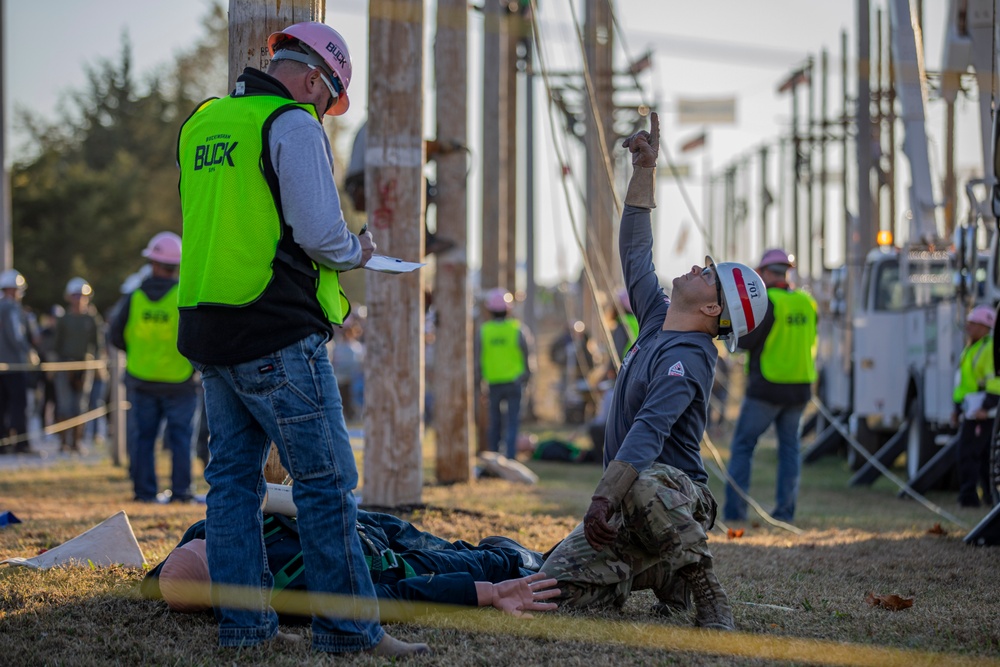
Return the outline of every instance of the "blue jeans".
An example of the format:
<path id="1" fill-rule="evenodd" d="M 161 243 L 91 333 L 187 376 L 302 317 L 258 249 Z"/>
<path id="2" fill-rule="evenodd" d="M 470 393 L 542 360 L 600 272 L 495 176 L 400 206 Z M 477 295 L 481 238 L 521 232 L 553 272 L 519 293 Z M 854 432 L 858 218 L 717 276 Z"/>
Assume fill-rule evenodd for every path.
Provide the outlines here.
<path id="1" fill-rule="evenodd" d="M 277 617 L 269 602 L 274 580 L 267 567 L 261 507 L 266 489 L 262 470 L 272 441 L 277 445 L 281 461 L 294 479 L 293 494 L 312 609 L 313 649 L 328 652 L 356 652 L 376 646 L 383 638 L 374 590 L 355 527 L 357 511 L 354 495 L 358 475 L 343 416 L 341 399 L 326 347 L 327 335 L 317 333 L 264 357 L 232 366 L 197 365 L 202 374 L 209 427 L 210 461 L 204 475 L 210 487 L 207 497 L 206 538 L 214 611 L 219 624 L 219 646 L 249 646 L 272 638 L 277 633 Z M 242 597 L 240 607 L 226 603 L 219 585 L 238 587 Z M 320 599 L 323 595 L 338 596 L 334 599 Z"/>
<path id="2" fill-rule="evenodd" d="M 516 443 L 519 427 L 519 416 L 521 404 L 522 390 L 521 383 L 516 381 L 509 383 L 493 384 L 489 386 L 489 424 L 487 438 L 487 447 L 489 451 L 498 452 L 502 432 L 504 433 L 506 444 L 506 456 L 511 459 L 516 458 Z M 504 403 L 506 407 L 506 418 L 505 420 L 501 407 Z"/>
<path id="3" fill-rule="evenodd" d="M 750 486 L 752 457 L 759 438 L 774 422 L 778 441 L 778 462 L 776 488 L 776 502 L 772 517 L 784 521 L 791 521 L 794 515 L 800 477 L 800 458 L 799 423 L 806 404 L 786 405 L 775 404 L 752 398 L 745 398 L 733 434 L 728 472 L 739 488 L 746 492 Z M 727 522 L 747 519 L 747 504 L 728 483 L 723 516 Z"/>
<path id="4" fill-rule="evenodd" d="M 171 486 L 173 497 L 180 499 L 192 496 L 192 444 L 193 422 L 197 404 L 197 395 L 193 387 L 189 393 L 167 396 L 154 394 L 130 387 L 127 394 L 132 407 L 127 414 L 127 441 L 130 475 L 133 482 L 135 498 L 139 500 L 155 500 L 158 489 L 155 467 L 155 443 L 162 423 L 165 419 L 164 445 L 172 454 Z"/>

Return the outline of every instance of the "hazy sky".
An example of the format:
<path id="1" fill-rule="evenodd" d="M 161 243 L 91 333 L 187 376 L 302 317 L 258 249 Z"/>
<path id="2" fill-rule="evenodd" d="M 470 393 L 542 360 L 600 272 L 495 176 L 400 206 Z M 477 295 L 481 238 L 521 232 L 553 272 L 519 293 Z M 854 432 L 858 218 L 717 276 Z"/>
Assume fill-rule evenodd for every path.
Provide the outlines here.
<path id="1" fill-rule="evenodd" d="M 704 251 L 701 234 L 690 225 L 695 216 L 704 217 L 703 167 L 708 164 L 714 172 L 741 155 L 752 154 L 763 142 L 772 142 L 789 131 L 792 106 L 788 97 L 776 95 L 777 84 L 811 55 L 826 47 L 830 60 L 829 104 L 831 116 L 841 112 L 840 31 L 849 31 L 849 55 L 854 62 L 855 3 L 848 0 L 714 0 L 699 2 L 675 0 L 617 0 L 615 7 L 625 41 L 615 32 L 616 67 L 652 48 L 654 67 L 641 78 L 647 100 L 658 100 L 664 141 L 676 158 L 682 141 L 701 132 L 700 126 L 678 126 L 675 110 L 676 97 L 737 97 L 737 123 L 710 127 L 707 150 L 683 156 L 695 174 L 684 182 L 695 212 L 688 211 L 675 183 L 661 177 L 657 215 L 659 273 L 667 277 L 701 261 Z M 8 161 L 22 143 L 12 128 L 14 109 L 26 109 L 56 120 L 60 101 L 83 83 L 84 65 L 117 56 L 126 30 L 133 47 L 135 70 L 141 74 L 171 61 L 174 54 L 201 35 L 200 22 L 211 0 L 35 0 L 6 0 L 3 35 Z M 544 90 L 537 88 L 536 134 L 540 136 L 536 153 L 539 281 L 549 283 L 578 274 L 579 266 L 553 150 Z M 327 3 L 327 21 L 344 35 L 352 50 L 355 75 L 351 85 L 352 107 L 344 119 L 353 129 L 366 117 L 367 4 L 366 0 L 334 0 Z M 540 0 L 543 54 L 550 69 L 581 69 L 581 55 L 571 21 L 570 0 Z M 470 143 L 474 156 L 479 156 L 482 14 L 470 13 Z M 959 168 L 968 170 L 979 163 L 974 101 L 959 101 Z M 942 19 L 947 2 L 926 3 L 925 34 L 928 69 L 938 69 L 943 36 Z M 943 110 L 932 102 L 928 125 L 934 152 L 943 142 Z M 481 166 L 474 158 L 470 184 L 470 220 L 478 220 Z M 753 264 L 760 250 L 758 241 L 748 241 L 739 259 Z M 426 136 L 433 130 L 433 96 L 428 85 Z M 478 232 L 474 223 L 470 229 L 472 263 L 478 263 Z M 677 236 L 686 227 L 688 242 L 678 249 Z M 839 259 L 839 241 L 833 241 L 829 257 Z M 872 0 L 873 12 L 881 6 L 888 22 L 888 11 L 881 0 Z M 935 157 L 932 174 L 939 177 L 942 161 Z M 772 239 L 780 233 L 778 220 L 771 222 Z M 574 0 L 578 17 L 583 15 L 581 0 Z M 778 194 L 777 171 L 770 188 Z M 839 219 L 839 212 L 832 203 L 831 216 Z M 570 154 L 578 159 L 579 150 L 573 146 Z M 434 2 L 427 2 L 432 18 Z"/>

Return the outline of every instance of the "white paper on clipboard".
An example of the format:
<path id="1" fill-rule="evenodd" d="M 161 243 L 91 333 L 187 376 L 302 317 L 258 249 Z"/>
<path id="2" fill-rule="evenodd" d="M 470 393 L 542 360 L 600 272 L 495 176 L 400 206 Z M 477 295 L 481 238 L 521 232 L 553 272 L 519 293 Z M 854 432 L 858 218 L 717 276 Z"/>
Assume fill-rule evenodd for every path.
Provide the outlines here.
<path id="1" fill-rule="evenodd" d="M 409 262 L 396 258 L 377 254 L 373 254 L 364 267 L 365 269 L 384 273 L 395 274 L 410 272 L 425 266 L 425 263 Z"/>

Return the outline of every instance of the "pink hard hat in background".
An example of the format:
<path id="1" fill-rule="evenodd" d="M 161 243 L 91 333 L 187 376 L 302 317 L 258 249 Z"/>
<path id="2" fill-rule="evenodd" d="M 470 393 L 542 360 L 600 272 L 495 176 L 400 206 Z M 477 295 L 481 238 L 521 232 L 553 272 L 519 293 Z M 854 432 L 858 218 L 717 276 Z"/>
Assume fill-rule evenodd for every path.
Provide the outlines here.
<path id="1" fill-rule="evenodd" d="M 784 250 L 777 248 L 773 248 L 765 251 L 758 265 L 759 268 L 775 265 L 783 265 L 787 267 L 791 267 L 795 265 L 790 259 L 788 255 Z"/>
<path id="2" fill-rule="evenodd" d="M 994 309 L 985 305 L 976 306 L 967 316 L 967 322 L 979 324 L 983 325 L 991 329 L 995 326 L 996 316 Z"/>
<path id="3" fill-rule="evenodd" d="M 157 234 L 152 238 L 147 246 L 142 252 L 142 256 L 154 262 L 169 265 L 179 265 L 181 261 L 181 238 L 176 234 L 172 232 L 162 232 Z"/>
<path id="4" fill-rule="evenodd" d="M 194 539 L 175 549 L 168 557 L 161 567 L 159 579 L 160 593 L 172 611 L 187 613 L 197 612 L 211 607 L 210 592 L 210 578 L 208 566 L 206 543 L 204 539 Z"/>
<path id="5" fill-rule="evenodd" d="M 486 296 L 484 305 L 487 310 L 492 313 L 503 313 L 508 312 L 512 309 L 513 296 L 506 290 L 502 288 L 494 288 L 489 291 Z"/>

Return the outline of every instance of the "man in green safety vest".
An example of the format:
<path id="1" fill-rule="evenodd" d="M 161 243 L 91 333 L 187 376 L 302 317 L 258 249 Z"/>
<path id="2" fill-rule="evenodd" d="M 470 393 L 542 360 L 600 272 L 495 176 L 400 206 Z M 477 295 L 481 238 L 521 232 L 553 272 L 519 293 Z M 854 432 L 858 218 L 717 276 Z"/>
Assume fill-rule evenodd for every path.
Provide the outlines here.
<path id="1" fill-rule="evenodd" d="M 994 343 L 992 334 L 996 318 L 994 310 L 988 306 L 981 305 L 974 308 L 967 316 L 966 331 L 969 341 L 961 355 L 953 397 L 955 408 L 952 421 L 955 426 L 962 417 L 957 443 L 957 466 L 959 482 L 958 502 L 963 507 L 981 507 L 979 491 L 981 487 L 987 504 L 991 504 L 989 464 L 989 449 L 992 432 L 992 425 L 1000 399 L 1000 378 L 996 377 L 993 356 Z"/>
<path id="2" fill-rule="evenodd" d="M 427 645 L 403 643 L 385 634 L 355 525 L 358 475 L 336 380 L 326 347 L 334 324 L 341 324 L 350 310 L 340 289 L 338 272 L 365 266 L 375 248 L 370 234 L 353 235 L 347 228 L 333 174 L 333 154 L 321 121 L 324 115 L 338 116 L 348 111 L 352 63 L 346 42 L 338 32 L 322 22 L 299 22 L 269 36 L 267 72 L 246 67 L 230 95 L 202 103 L 181 127 L 178 144 L 185 263 L 181 267 L 179 290 L 180 323 L 178 348 L 201 372 L 210 431 L 206 523 L 207 556 L 214 588 L 262 589 L 253 608 L 218 594 L 213 600 L 221 647 L 248 647 L 278 637 L 278 616 L 267 606 L 272 582 L 267 566 L 260 509 L 264 494 L 263 467 L 272 440 L 293 479 L 304 562 L 310 573 L 311 592 L 352 596 L 352 608 L 333 611 L 316 606 L 312 622 L 312 649 L 328 653 L 370 652 L 385 659 L 429 651 Z"/>
<path id="3" fill-rule="evenodd" d="M 181 260 L 181 237 L 171 232 L 160 232 L 153 237 L 141 255 L 149 261 L 152 273 L 133 292 L 124 295 L 114 310 L 109 329 L 110 343 L 126 352 L 126 390 L 131 406 L 127 414 L 127 445 L 130 475 L 133 483 L 134 500 L 138 502 L 193 502 L 191 447 L 194 417 L 199 404 L 193 365 L 177 351 L 178 311 L 177 277 Z M 164 444 L 171 453 L 171 489 L 159 495 L 155 467 L 156 439 L 165 421 Z"/>
<path id="4" fill-rule="evenodd" d="M 501 436 L 505 441 L 506 457 L 516 459 L 521 404 L 523 388 L 531 376 L 533 360 L 531 353 L 530 334 L 520 321 L 510 316 L 513 300 L 511 293 L 501 288 L 494 288 L 487 293 L 484 306 L 488 319 L 481 325 L 476 343 L 477 349 L 478 374 L 488 386 L 489 412 L 487 439 L 487 450 L 498 452 Z"/>
<path id="5" fill-rule="evenodd" d="M 732 438 L 728 474 L 743 493 L 749 488 L 753 453 L 760 436 L 773 423 L 777 432 L 778 446 L 778 462 L 775 506 L 771 516 L 782 521 L 791 521 L 794 517 L 800 477 L 800 454 L 799 423 L 806 404 L 811 399 L 812 383 L 816 380 L 817 308 L 814 299 L 804 291 L 792 289 L 785 276 L 794 263 L 783 249 L 771 249 L 764 252 L 757 270 L 766 285 L 769 303 L 765 317 L 755 331 L 740 340 L 739 347 L 749 352 L 748 375 L 744 399 Z M 741 521 L 747 518 L 747 500 L 729 483 L 726 489 L 724 516 L 725 521 Z"/>

